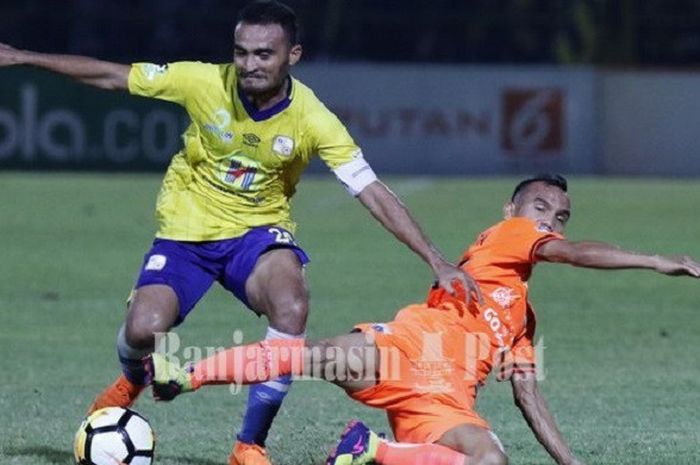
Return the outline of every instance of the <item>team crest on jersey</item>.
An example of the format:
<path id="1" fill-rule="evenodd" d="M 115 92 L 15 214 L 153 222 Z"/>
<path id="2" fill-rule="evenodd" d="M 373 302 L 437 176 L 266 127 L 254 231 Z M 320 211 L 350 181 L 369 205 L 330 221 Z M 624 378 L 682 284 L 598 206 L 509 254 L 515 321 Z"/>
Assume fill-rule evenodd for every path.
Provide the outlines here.
<path id="1" fill-rule="evenodd" d="M 503 308 L 506 309 L 510 308 L 515 300 L 517 300 L 519 296 L 513 289 L 505 287 L 500 287 L 491 292 L 491 298 L 499 305 Z"/>
<path id="2" fill-rule="evenodd" d="M 282 135 L 278 135 L 274 137 L 273 142 L 272 150 L 277 154 L 286 157 L 290 156 L 292 153 L 295 145 L 294 140 L 290 137 Z"/>
<path id="3" fill-rule="evenodd" d="M 243 190 L 249 190 L 255 182 L 260 180 L 260 168 L 258 163 L 242 155 L 234 155 L 226 160 L 222 161 L 220 166 L 221 180 L 228 185 L 234 185 Z"/>

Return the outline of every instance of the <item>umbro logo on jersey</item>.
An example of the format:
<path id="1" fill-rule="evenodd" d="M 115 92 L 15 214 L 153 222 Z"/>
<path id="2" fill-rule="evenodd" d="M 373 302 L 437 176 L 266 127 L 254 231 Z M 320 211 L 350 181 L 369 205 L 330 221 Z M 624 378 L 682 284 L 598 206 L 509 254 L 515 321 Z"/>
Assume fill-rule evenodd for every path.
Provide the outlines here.
<path id="1" fill-rule="evenodd" d="M 253 147 L 257 147 L 261 140 L 257 135 L 251 133 L 247 133 L 242 135 L 243 141 L 244 144 Z"/>

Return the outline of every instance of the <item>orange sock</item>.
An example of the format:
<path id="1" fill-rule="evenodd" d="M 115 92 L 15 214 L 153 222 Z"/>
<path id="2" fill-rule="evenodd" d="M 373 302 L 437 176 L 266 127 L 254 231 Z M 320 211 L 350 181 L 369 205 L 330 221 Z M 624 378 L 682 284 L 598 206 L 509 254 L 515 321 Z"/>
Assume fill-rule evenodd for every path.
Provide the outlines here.
<path id="1" fill-rule="evenodd" d="M 379 465 L 464 465 L 467 457 L 463 454 L 444 446 L 436 444 L 420 444 L 394 443 L 386 441 L 381 441 L 378 447 L 376 461 Z"/>
<path id="2" fill-rule="evenodd" d="M 305 340 L 300 339 L 270 339 L 247 345 L 234 347 L 221 351 L 210 357 L 197 362 L 193 367 L 192 376 L 193 388 L 198 389 L 201 385 L 212 384 L 252 384 L 267 381 L 285 375 L 300 375 L 303 371 L 303 363 Z"/>

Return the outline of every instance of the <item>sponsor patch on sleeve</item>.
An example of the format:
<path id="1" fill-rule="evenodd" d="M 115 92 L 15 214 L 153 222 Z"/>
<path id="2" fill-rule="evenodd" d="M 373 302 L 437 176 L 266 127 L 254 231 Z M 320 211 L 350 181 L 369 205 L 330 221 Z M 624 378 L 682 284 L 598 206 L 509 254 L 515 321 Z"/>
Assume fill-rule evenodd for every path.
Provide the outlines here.
<path id="1" fill-rule="evenodd" d="M 166 73 L 168 69 L 168 64 L 159 65 L 150 63 L 142 64 L 142 70 L 147 80 L 152 81 L 157 75 L 161 75 Z"/>

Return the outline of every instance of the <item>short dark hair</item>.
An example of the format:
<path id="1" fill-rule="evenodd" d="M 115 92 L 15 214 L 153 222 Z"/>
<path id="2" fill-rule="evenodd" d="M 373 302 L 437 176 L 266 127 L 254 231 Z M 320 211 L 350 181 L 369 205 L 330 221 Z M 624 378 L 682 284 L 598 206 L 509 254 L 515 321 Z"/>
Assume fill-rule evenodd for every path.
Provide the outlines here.
<path id="1" fill-rule="evenodd" d="M 529 185 L 536 182 L 540 182 L 560 188 L 563 192 L 567 192 L 568 187 L 567 180 L 562 175 L 554 173 L 542 173 L 526 179 L 520 182 L 515 188 L 511 197 L 511 201 L 515 201 L 516 197 Z"/>
<path id="2" fill-rule="evenodd" d="M 237 19 L 237 23 L 244 23 L 261 25 L 278 24 L 282 27 L 290 43 L 294 45 L 298 43 L 298 32 L 299 28 L 297 18 L 293 9 L 283 3 L 273 0 L 254 0 L 242 8 L 239 12 Z"/>

